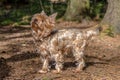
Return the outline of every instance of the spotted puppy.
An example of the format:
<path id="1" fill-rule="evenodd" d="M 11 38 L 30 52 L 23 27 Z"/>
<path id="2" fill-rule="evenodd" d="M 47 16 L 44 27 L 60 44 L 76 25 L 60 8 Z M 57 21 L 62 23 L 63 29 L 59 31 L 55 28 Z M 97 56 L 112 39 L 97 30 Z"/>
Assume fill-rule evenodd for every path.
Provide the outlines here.
<path id="1" fill-rule="evenodd" d="M 40 52 L 40 56 L 43 63 L 42 69 L 38 71 L 41 73 L 48 73 L 46 72 L 50 71 L 49 62 L 52 60 L 54 60 L 56 64 L 55 65 L 56 70 L 54 70 L 54 72 L 59 73 L 62 71 L 63 67 L 64 59 L 64 55 L 70 55 L 72 53 L 75 58 L 75 60 L 77 63 L 77 67 L 75 71 L 78 72 L 79 72 L 85 67 L 84 54 L 84 50 L 86 45 L 91 38 L 93 36 L 98 34 L 99 33 L 99 29 L 95 30 L 81 31 L 80 29 L 70 28 L 63 29 L 59 30 L 54 30 L 55 28 L 55 20 L 57 13 L 55 13 L 49 16 L 46 15 L 44 11 L 41 11 L 43 12 L 34 15 L 31 21 L 32 34 L 34 39 L 35 45 L 38 52 L 39 54 Z"/>

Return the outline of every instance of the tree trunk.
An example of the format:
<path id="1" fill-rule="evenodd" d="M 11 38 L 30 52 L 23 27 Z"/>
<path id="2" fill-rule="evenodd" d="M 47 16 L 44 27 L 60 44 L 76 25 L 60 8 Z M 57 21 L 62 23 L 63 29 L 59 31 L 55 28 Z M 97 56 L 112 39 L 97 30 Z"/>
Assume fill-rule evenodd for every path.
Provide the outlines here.
<path id="1" fill-rule="evenodd" d="M 107 24 L 110 25 L 113 29 L 114 33 L 119 34 L 120 34 L 120 0 L 106 0 L 108 1 L 108 5 L 107 10 L 103 19 L 101 23 L 103 24 Z"/>
<path id="2" fill-rule="evenodd" d="M 65 20 L 80 20 L 80 21 L 87 16 L 88 12 L 89 4 L 89 0 L 69 0 L 68 2 L 68 6 L 65 14 L 64 17 Z"/>

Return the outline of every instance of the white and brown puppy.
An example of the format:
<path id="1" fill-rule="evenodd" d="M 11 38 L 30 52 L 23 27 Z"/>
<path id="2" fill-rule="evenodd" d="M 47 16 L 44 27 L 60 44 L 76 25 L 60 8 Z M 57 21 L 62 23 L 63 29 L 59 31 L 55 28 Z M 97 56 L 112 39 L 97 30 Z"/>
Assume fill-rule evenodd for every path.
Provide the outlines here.
<path id="1" fill-rule="evenodd" d="M 40 53 L 40 56 L 43 62 L 43 64 L 42 69 L 38 72 L 42 73 L 46 73 L 51 70 L 49 68 L 49 63 L 52 57 L 52 59 L 54 59 L 56 64 L 55 65 L 56 70 L 55 71 L 56 73 L 60 73 L 62 71 L 64 60 L 64 55 L 68 55 L 72 53 L 77 63 L 77 67 L 75 71 L 78 72 L 80 72 L 85 66 L 84 55 L 84 51 L 85 47 L 88 42 L 88 40 L 90 40 L 92 36 L 99 34 L 99 29 L 95 30 L 82 31 L 79 29 L 71 28 L 58 30 L 54 30 L 55 24 L 55 20 L 57 13 L 53 14 L 49 16 L 48 16 L 42 11 L 41 13 L 37 14 L 34 15 L 31 21 L 31 25 L 33 37 L 34 39 L 35 45 L 37 48 L 38 53 Z M 69 50 L 71 53 L 68 53 Z"/>

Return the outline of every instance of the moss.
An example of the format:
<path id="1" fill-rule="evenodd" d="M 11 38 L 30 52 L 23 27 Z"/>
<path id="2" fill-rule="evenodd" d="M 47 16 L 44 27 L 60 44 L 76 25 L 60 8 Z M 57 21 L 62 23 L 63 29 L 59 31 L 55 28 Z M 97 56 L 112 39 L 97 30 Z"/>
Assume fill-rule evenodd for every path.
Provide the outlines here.
<path id="1" fill-rule="evenodd" d="M 105 34 L 111 37 L 115 37 L 114 29 L 113 26 L 109 26 L 104 32 Z"/>
<path id="2" fill-rule="evenodd" d="M 52 80 L 52 79 L 45 77 L 41 80 Z"/>

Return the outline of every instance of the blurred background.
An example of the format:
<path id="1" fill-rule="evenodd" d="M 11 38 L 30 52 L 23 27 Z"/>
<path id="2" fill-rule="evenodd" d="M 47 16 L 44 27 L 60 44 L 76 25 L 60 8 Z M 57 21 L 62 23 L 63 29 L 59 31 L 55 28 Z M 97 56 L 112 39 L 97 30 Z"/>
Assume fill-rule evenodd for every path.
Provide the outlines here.
<path id="1" fill-rule="evenodd" d="M 0 24 L 1 26 L 6 25 L 20 25 L 29 24 L 31 18 L 33 14 L 38 13 L 40 13 L 43 9 L 47 14 L 48 15 L 49 15 L 55 12 L 59 13 L 58 14 L 57 18 L 59 19 L 62 18 L 64 20 L 76 20 L 81 21 L 81 19 L 94 20 L 100 21 L 103 17 L 106 11 L 107 7 L 107 1 L 105 0 L 0 0 Z M 84 3 L 81 3 L 81 1 L 84 1 Z M 73 8 L 73 9 L 71 8 L 72 6 Z M 77 18 L 75 16 L 77 15 Z M 72 18 L 69 17 L 72 16 Z M 81 10 L 84 9 L 83 11 Z M 80 14 L 80 17 L 78 17 L 79 16 Z M 80 12 L 81 11 L 83 12 Z M 74 18 L 76 19 L 73 19 Z"/>

